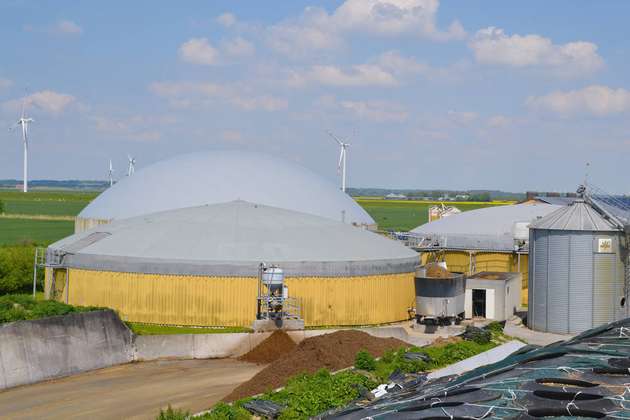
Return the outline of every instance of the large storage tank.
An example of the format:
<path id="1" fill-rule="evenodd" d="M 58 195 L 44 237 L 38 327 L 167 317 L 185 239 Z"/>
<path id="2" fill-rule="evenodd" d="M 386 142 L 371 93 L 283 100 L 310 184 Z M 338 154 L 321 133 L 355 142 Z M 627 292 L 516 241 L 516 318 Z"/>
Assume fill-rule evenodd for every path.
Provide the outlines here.
<path id="1" fill-rule="evenodd" d="M 75 232 L 78 233 L 96 226 L 118 220 L 164 211 L 206 205 L 225 203 L 240 200 L 306 213 L 376 230 L 376 223 L 364 209 L 334 184 L 305 168 L 274 156 L 246 151 L 220 151 L 216 150 L 176 156 L 139 169 L 131 176 L 123 178 L 101 194 L 80 212 L 75 221 Z"/>
<path id="2" fill-rule="evenodd" d="M 449 324 L 460 321 L 464 316 L 465 304 L 466 276 L 462 273 L 452 273 L 441 267 L 436 264 L 429 264 L 417 268 L 415 277 L 416 305 L 416 318 L 419 323 L 430 324 Z"/>
<path id="3" fill-rule="evenodd" d="M 328 325 L 359 325 L 389 323 L 409 319 L 408 311 L 415 298 L 413 280 L 419 254 L 398 243 L 372 232 L 324 217 L 242 201 L 171 210 L 112 222 L 71 236 L 53 244 L 48 248 L 46 290 L 48 296 L 81 306 L 105 306 L 116 310 L 125 321 L 175 325 L 250 327 L 256 316 L 260 262 L 280 267 L 291 296 L 297 299 L 302 309 L 301 315 L 307 326 Z M 280 278 L 263 278 L 272 283 Z"/>
<path id="4" fill-rule="evenodd" d="M 624 239 L 623 232 L 581 198 L 571 204 L 556 211 L 530 225 L 529 258 L 530 283 L 528 307 L 528 325 L 534 330 L 558 333 L 579 333 L 589 329 L 627 316 L 627 306 L 625 302 L 624 268 L 622 243 Z"/>

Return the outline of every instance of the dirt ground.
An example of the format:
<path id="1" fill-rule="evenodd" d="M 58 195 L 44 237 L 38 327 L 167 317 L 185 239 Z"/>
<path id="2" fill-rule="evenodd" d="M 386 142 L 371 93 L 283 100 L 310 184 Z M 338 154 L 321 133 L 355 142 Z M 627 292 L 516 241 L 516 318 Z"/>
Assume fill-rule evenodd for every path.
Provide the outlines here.
<path id="1" fill-rule="evenodd" d="M 195 413 L 206 409 L 226 396 L 238 385 L 248 380 L 265 366 L 229 359 L 210 360 L 159 361 L 129 364 L 99 370 L 57 380 L 0 391 L 0 419 L 7 419 L 154 419 L 161 409 L 170 403 L 173 407 L 185 409 Z"/>
<path id="2" fill-rule="evenodd" d="M 292 350 L 279 354 L 275 360 L 271 359 L 269 365 L 248 381 L 240 385 L 224 399 L 228 402 L 265 392 L 285 385 L 288 378 L 302 372 L 312 373 L 322 368 L 326 368 L 333 371 L 352 366 L 354 363 L 357 351 L 365 349 L 375 357 L 381 357 L 386 350 L 409 346 L 409 344 L 394 338 L 384 338 L 374 337 L 364 332 L 353 330 L 344 330 L 317 336 L 306 339 L 300 343 Z"/>

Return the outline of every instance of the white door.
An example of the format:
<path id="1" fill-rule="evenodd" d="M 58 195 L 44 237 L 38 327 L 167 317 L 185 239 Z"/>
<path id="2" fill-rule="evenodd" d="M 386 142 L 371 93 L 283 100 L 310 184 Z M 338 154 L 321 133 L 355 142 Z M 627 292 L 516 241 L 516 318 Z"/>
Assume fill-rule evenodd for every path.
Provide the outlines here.
<path id="1" fill-rule="evenodd" d="M 495 290 L 493 289 L 486 289 L 486 319 L 495 319 Z"/>
<path id="2" fill-rule="evenodd" d="M 472 307 L 472 289 L 466 289 L 465 292 L 465 318 L 470 320 L 473 316 Z"/>

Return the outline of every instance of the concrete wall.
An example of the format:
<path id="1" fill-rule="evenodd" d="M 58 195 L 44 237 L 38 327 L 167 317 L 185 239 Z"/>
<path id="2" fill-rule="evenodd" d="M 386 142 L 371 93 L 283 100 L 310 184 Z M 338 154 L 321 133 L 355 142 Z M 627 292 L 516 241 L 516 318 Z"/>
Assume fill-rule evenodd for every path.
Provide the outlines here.
<path id="1" fill-rule="evenodd" d="M 247 353 L 272 334 L 266 331 L 265 333 L 233 333 L 164 335 L 142 336 L 136 336 L 134 341 L 135 345 L 134 360 L 143 361 L 159 359 L 196 359 L 219 358 L 237 357 Z"/>
<path id="2" fill-rule="evenodd" d="M 133 355 L 131 351 L 132 334 L 112 310 L 83 313 L 79 313 L 53 317 L 32 321 L 21 321 L 0 325 L 0 389 L 66 376 L 82 372 L 132 361 Z"/>
<path id="3" fill-rule="evenodd" d="M 32 321 L 22 321 L 0 325 L 0 389 L 8 388 L 71 375 L 92 370 L 135 361 L 147 361 L 161 359 L 199 359 L 237 357 L 247 353 L 272 334 L 270 333 L 230 333 L 134 336 L 112 310 L 78 313 Z M 410 336 L 403 327 L 361 328 L 368 334 L 379 337 L 394 337 L 418 346 L 428 344 L 428 340 Z M 298 343 L 307 338 L 338 331 L 328 329 L 324 330 L 289 331 L 289 335 Z"/>

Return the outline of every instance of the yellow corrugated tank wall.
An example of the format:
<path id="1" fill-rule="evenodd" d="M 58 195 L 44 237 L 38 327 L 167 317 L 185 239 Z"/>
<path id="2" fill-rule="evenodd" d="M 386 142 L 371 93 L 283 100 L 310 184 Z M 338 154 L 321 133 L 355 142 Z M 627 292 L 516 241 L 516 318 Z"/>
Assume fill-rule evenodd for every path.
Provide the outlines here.
<path id="1" fill-rule="evenodd" d="M 74 232 L 79 233 L 97 226 L 109 223 L 112 220 L 106 219 L 97 219 L 87 218 L 75 217 L 75 228 Z"/>
<path id="2" fill-rule="evenodd" d="M 526 305 L 528 300 L 528 254 L 521 254 L 520 261 L 520 270 L 518 266 L 518 256 L 513 253 L 485 252 L 479 251 L 473 251 L 472 254 L 475 259 L 475 267 L 474 272 L 488 271 L 507 272 L 518 272 L 522 273 L 522 279 L 521 304 Z M 445 261 L 449 270 L 455 272 L 463 272 L 467 274 L 475 274 L 470 272 L 470 263 L 471 253 L 466 251 L 445 250 L 437 252 L 423 252 L 421 258 L 422 264 L 436 260 Z"/>
<path id="3" fill-rule="evenodd" d="M 161 275 L 133 273 L 106 272 L 78 269 L 69 269 L 68 289 L 57 293 L 57 299 L 64 301 L 67 291 L 70 304 L 86 306 L 105 306 L 116 310 L 125 321 L 179 325 L 220 326 L 251 326 L 256 314 L 257 279 L 253 277 L 222 277 Z M 299 299 L 302 309 L 302 315 L 307 326 L 328 325 L 361 325 L 393 322 L 408 319 L 408 309 L 415 304 L 414 273 L 352 277 L 328 277 L 286 278 L 290 296 Z"/>

